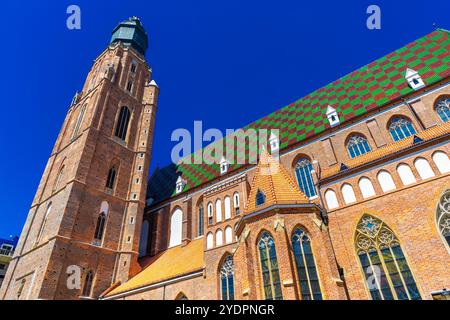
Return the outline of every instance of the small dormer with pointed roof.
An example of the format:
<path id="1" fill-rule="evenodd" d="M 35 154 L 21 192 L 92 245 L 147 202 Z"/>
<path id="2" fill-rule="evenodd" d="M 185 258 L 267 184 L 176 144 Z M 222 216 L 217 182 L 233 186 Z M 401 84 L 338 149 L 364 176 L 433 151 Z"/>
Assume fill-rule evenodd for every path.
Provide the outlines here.
<path id="1" fill-rule="evenodd" d="M 291 204 L 292 205 L 309 203 L 309 199 L 305 196 L 285 167 L 278 162 L 276 158 L 272 157 L 265 149 L 261 153 L 259 162 L 256 169 L 256 173 L 253 179 L 247 203 L 244 211 L 244 215 L 248 214 L 260 209 L 275 205 Z"/>
<path id="2" fill-rule="evenodd" d="M 420 75 L 417 71 L 413 70 L 414 69 L 407 68 L 405 74 L 405 78 L 407 81 L 409 85 L 413 90 L 417 90 L 426 86 Z"/>
<path id="3" fill-rule="evenodd" d="M 279 150 L 279 139 L 277 135 L 273 132 L 271 132 L 271 134 L 269 138 L 270 148 L 272 153 Z"/>
<path id="4" fill-rule="evenodd" d="M 340 121 L 339 116 L 335 108 L 330 105 L 329 104 L 326 111 L 326 115 L 330 124 L 331 128 L 340 124 Z"/>
<path id="5" fill-rule="evenodd" d="M 183 179 L 181 175 L 180 175 L 177 180 L 176 183 L 176 191 L 175 189 L 176 194 L 177 194 L 181 193 L 184 189 L 184 188 L 186 185 L 186 181 Z"/>
<path id="6" fill-rule="evenodd" d="M 220 171 L 221 175 L 226 174 L 228 172 L 230 164 L 229 161 L 228 161 L 223 157 L 222 156 L 220 163 Z"/>

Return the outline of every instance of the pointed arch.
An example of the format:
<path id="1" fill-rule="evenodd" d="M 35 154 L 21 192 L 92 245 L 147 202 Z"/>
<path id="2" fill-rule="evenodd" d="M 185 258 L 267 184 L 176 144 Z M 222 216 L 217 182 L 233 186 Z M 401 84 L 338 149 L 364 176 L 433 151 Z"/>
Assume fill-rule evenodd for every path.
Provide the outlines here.
<path id="1" fill-rule="evenodd" d="M 52 202 L 50 202 L 47 207 L 45 214 L 40 226 L 38 234 L 36 238 L 35 245 L 39 244 L 39 242 L 40 242 L 46 225 L 48 218 L 49 214 L 51 213 L 52 207 Z"/>
<path id="2" fill-rule="evenodd" d="M 438 203 L 436 211 L 436 221 L 437 227 L 442 238 L 448 249 L 450 250 L 450 189 L 447 189 L 442 195 Z"/>
<path id="3" fill-rule="evenodd" d="M 234 300 L 234 263 L 232 255 L 227 252 L 222 259 L 220 265 L 218 274 L 219 274 L 220 287 L 221 297 L 222 300 Z"/>
<path id="4" fill-rule="evenodd" d="M 347 139 L 346 145 L 348 153 L 351 158 L 354 158 L 364 154 L 371 151 L 371 149 L 367 139 L 365 136 L 359 133 L 352 133 Z"/>
<path id="5" fill-rule="evenodd" d="M 189 300 L 186 295 L 182 292 L 181 292 L 176 296 L 175 300 Z"/>
<path id="6" fill-rule="evenodd" d="M 102 201 L 99 214 L 97 217 L 97 219 L 94 234 L 93 244 L 99 246 L 102 244 L 103 240 L 104 231 L 106 223 L 107 216 L 109 211 L 109 203 L 105 201 Z"/>
<path id="7" fill-rule="evenodd" d="M 227 195 L 224 199 L 225 216 L 225 220 L 231 219 L 231 198 L 228 196 Z"/>
<path id="8" fill-rule="evenodd" d="M 118 118 L 117 119 L 116 127 L 115 132 L 115 136 L 124 141 L 126 140 L 129 122 L 131 117 L 131 113 L 128 107 L 124 106 L 123 105 L 120 109 Z"/>
<path id="9" fill-rule="evenodd" d="M 92 270 L 88 271 L 85 277 L 85 279 L 82 292 L 82 297 L 91 297 L 92 293 L 93 282 L 94 280 L 94 274 Z"/>
<path id="10" fill-rule="evenodd" d="M 373 300 L 391 300 L 395 299 L 404 300 L 420 300 L 421 296 L 398 239 L 392 230 L 381 220 L 368 214 L 364 214 L 358 222 L 355 234 L 355 247 L 366 282 L 368 289 Z"/>
<path id="11" fill-rule="evenodd" d="M 311 240 L 310 236 L 303 227 L 296 227 L 291 237 L 292 246 L 294 253 L 298 277 L 301 294 L 303 300 L 322 300 L 322 295 L 317 271 L 312 249 Z"/>
<path id="12" fill-rule="evenodd" d="M 110 190 L 114 190 L 115 188 L 120 163 L 119 160 L 115 159 L 111 162 L 108 172 L 105 187 Z"/>
<path id="13" fill-rule="evenodd" d="M 80 109 L 78 115 L 76 123 L 72 133 L 71 140 L 73 140 L 78 137 L 79 130 L 83 121 L 87 106 L 87 103 L 85 103 Z"/>
<path id="14" fill-rule="evenodd" d="M 263 231 L 258 239 L 258 245 L 262 278 L 264 294 L 266 300 L 281 300 L 283 299 L 281 287 L 281 282 L 279 272 L 278 262 L 276 253 L 276 249 L 274 240 L 271 234 L 267 231 Z"/>
<path id="15" fill-rule="evenodd" d="M 311 198 L 317 196 L 317 192 L 315 187 L 313 178 L 312 174 L 313 168 L 312 164 L 309 158 L 305 157 L 300 157 L 297 161 L 295 165 L 295 170 L 298 184 L 301 190 L 307 197 Z"/>
<path id="16" fill-rule="evenodd" d="M 62 179 L 63 179 L 65 169 L 65 165 L 66 159 L 64 159 L 61 163 L 60 167 L 59 168 L 58 173 L 55 180 L 53 188 L 53 191 L 56 191 L 60 187 Z"/>
<path id="17" fill-rule="evenodd" d="M 417 133 L 415 129 L 411 122 L 411 120 L 403 116 L 395 116 L 391 118 L 391 119 L 388 123 L 388 128 L 393 140 L 398 141 L 405 138 L 413 135 Z"/>

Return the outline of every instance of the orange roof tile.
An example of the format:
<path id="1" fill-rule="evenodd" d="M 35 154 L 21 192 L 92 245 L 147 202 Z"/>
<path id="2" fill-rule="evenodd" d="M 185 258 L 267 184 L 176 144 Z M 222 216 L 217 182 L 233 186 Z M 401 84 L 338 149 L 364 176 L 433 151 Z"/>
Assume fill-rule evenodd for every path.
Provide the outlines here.
<path id="1" fill-rule="evenodd" d="M 397 141 L 374 150 L 352 159 L 344 164 L 349 168 L 355 168 L 365 164 L 393 154 L 403 150 L 414 145 L 414 136 L 411 136 L 404 139 Z M 430 140 L 450 133 L 450 122 L 449 122 L 427 129 L 416 134 L 416 136 L 424 141 Z M 327 178 L 337 174 L 340 172 L 341 164 L 337 164 L 333 166 L 325 169 L 322 172 L 321 179 Z"/>
<path id="2" fill-rule="evenodd" d="M 115 295 L 167 280 L 180 276 L 202 269 L 204 266 L 204 257 L 203 238 L 202 238 L 191 241 L 187 246 L 179 246 L 171 248 L 161 253 L 142 271 L 123 284 L 114 289 L 107 294 L 106 297 L 114 296 Z"/>
<path id="3" fill-rule="evenodd" d="M 251 189 L 245 209 L 244 214 L 268 207 L 275 204 L 288 204 L 309 203 L 308 199 L 301 191 L 292 177 L 284 167 L 265 150 L 263 150 L 260 156 L 259 162 L 257 166 L 255 175 L 252 181 Z M 256 204 L 256 196 L 259 190 L 265 194 L 265 203 L 258 206 Z"/>

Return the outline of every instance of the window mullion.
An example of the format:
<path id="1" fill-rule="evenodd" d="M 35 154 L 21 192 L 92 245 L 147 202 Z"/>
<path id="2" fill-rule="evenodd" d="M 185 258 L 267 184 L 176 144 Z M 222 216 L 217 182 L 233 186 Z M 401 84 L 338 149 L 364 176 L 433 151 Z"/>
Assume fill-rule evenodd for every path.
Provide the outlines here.
<path id="1" fill-rule="evenodd" d="M 273 278 L 272 273 L 272 268 L 268 243 L 265 243 L 265 246 L 267 258 L 269 272 L 269 276 L 271 289 L 272 295 L 272 299 L 275 300 L 275 290 Z"/>
<path id="2" fill-rule="evenodd" d="M 374 265 L 369 253 L 367 252 L 364 253 L 367 255 L 367 256 L 370 263 L 370 266 L 372 270 L 372 274 L 374 277 L 375 281 L 377 285 L 378 290 L 383 300 L 385 300 L 385 298 L 381 288 L 381 284 L 379 281 L 378 277 L 374 275 L 375 272 Z M 362 271 L 365 272 L 365 270 Z M 367 279 L 366 282 L 367 284 Z M 370 292 L 370 287 L 369 290 Z M 378 250 L 377 251 L 378 253 Z M 381 262 L 381 259 L 380 260 Z"/>
<path id="3" fill-rule="evenodd" d="M 403 277 L 403 275 L 401 271 L 397 262 L 397 259 L 392 250 L 390 246 L 389 245 L 389 250 L 391 254 L 396 267 L 403 285 L 407 295 L 410 301 L 411 299 L 411 297 L 408 290 L 408 287 L 407 287 Z"/>
<path id="4" fill-rule="evenodd" d="M 303 242 L 300 236 L 299 238 L 300 242 L 300 246 L 303 262 L 304 260 L 305 269 L 305 273 L 306 273 L 309 290 L 310 292 L 311 300 L 314 300 L 313 292 L 312 290 L 310 278 L 308 267 L 308 266 L 305 255 L 303 247 Z"/>
<path id="5" fill-rule="evenodd" d="M 384 257 L 379 248 L 378 244 L 376 244 L 376 249 L 378 254 L 380 258 L 380 262 L 382 263 L 383 268 L 385 271 L 385 275 L 391 290 L 396 300 L 400 300 L 399 299 L 394 286 L 392 282 L 391 277 L 389 270 L 386 265 L 384 259 Z M 381 231 L 381 228 L 380 229 Z"/>

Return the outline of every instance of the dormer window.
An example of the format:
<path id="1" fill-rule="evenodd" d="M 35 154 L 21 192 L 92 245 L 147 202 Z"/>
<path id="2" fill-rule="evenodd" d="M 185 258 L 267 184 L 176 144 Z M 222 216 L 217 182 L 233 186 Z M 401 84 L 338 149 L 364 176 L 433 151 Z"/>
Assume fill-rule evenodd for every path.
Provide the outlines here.
<path id="1" fill-rule="evenodd" d="M 272 153 L 279 150 L 279 140 L 278 136 L 271 132 L 271 134 L 269 138 L 269 140 L 271 151 Z"/>
<path id="2" fill-rule="evenodd" d="M 230 164 L 229 163 L 226 159 L 222 157 L 220 164 L 220 171 L 221 175 L 226 174 L 228 172 Z"/>
<path id="3" fill-rule="evenodd" d="M 182 192 L 186 184 L 186 181 L 181 178 L 183 177 L 179 176 L 176 182 L 176 194 L 178 194 Z"/>
<path id="4" fill-rule="evenodd" d="M 264 193 L 260 190 L 259 189 L 256 195 L 256 206 L 259 206 L 264 204 L 266 200 L 266 197 Z"/>
<path id="5" fill-rule="evenodd" d="M 336 109 L 329 105 L 327 109 L 326 114 L 327 117 L 331 127 L 332 127 L 336 126 L 340 124 L 340 121 L 339 116 L 336 110 Z"/>
<path id="6" fill-rule="evenodd" d="M 417 90 L 426 86 L 422 79 L 418 72 L 412 69 L 408 68 L 407 69 L 405 75 L 405 79 L 406 79 L 409 85 L 413 90 Z"/>

